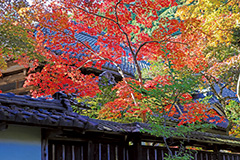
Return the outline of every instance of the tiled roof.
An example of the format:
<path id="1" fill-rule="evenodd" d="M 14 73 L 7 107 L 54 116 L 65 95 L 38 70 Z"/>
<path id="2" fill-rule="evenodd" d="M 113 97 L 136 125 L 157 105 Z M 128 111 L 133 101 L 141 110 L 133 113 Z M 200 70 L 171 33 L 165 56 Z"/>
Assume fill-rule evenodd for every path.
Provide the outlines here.
<path id="1" fill-rule="evenodd" d="M 196 139 L 200 141 L 208 141 L 222 143 L 224 144 L 237 145 L 239 146 L 240 144 L 240 138 L 238 138 L 222 135 L 215 134 L 204 132 L 198 132 L 194 131 L 196 132 L 191 132 L 191 134 L 187 136 L 187 138 L 194 139 Z"/>
<path id="2" fill-rule="evenodd" d="M 0 94 L 0 123 L 12 124 L 16 124 L 45 127 L 59 127 L 63 128 L 80 129 L 89 130 L 101 132 L 111 132 L 125 134 L 135 133 L 139 133 L 145 128 L 150 129 L 149 124 L 136 122 L 127 124 L 88 118 L 90 117 L 83 116 L 73 112 L 70 107 L 70 101 L 60 94 L 56 94 L 54 97 L 59 99 L 51 99 L 51 100 L 43 98 L 32 98 L 28 96 L 18 96 L 11 93 L 5 94 Z M 186 136 L 186 138 L 195 140 L 204 141 L 209 141 L 223 144 L 227 143 L 231 145 L 240 145 L 240 139 L 232 137 L 219 135 L 208 133 L 196 132 L 192 132 L 191 134 Z"/>
<path id="3" fill-rule="evenodd" d="M 98 39 L 97 36 L 91 36 L 88 34 L 84 32 L 80 32 L 82 33 L 77 33 L 76 32 L 75 37 L 82 42 L 88 42 L 90 46 L 91 46 L 93 50 L 98 51 L 100 47 L 96 45 Z M 123 57 L 121 58 L 122 64 L 121 62 L 120 66 L 123 71 L 125 75 L 126 74 L 130 76 L 134 77 L 136 71 L 136 67 L 135 67 L 134 63 L 130 62 L 129 61 L 128 57 Z M 117 67 L 114 65 L 108 62 L 107 62 L 101 67 L 104 69 L 110 70 L 117 71 Z M 147 62 L 143 61 L 138 61 L 138 63 L 140 67 L 140 69 L 144 69 L 143 68 L 149 69 L 149 65 Z M 84 53 L 84 51 L 80 51 L 80 53 L 75 57 L 81 59 L 82 56 L 86 56 Z M 49 29 L 43 28 L 42 31 L 50 35 Z M 127 54 L 127 56 L 130 52 L 129 50 L 124 48 Z M 51 34 L 54 34 L 53 31 Z"/>
<path id="4" fill-rule="evenodd" d="M 227 96 L 232 97 L 236 97 L 235 99 L 232 99 L 238 102 L 240 102 L 238 99 L 237 100 L 236 92 L 233 91 L 225 87 L 224 89 L 223 87 L 222 96 L 223 97 L 229 97 Z M 217 93 L 220 93 L 220 88 L 217 84 L 214 86 L 214 90 L 215 89 Z M 224 85 L 223 83 L 222 85 Z"/>
<path id="5" fill-rule="evenodd" d="M 11 93 L 7 93 L 5 94 L 0 94 L 0 121 L 11 123 L 17 123 L 33 125 L 48 126 L 73 127 L 86 129 L 86 127 L 94 128 L 100 130 L 106 130 L 116 132 L 140 132 L 140 128 L 147 127 L 149 124 L 139 123 L 134 123 L 126 124 L 114 122 L 95 119 L 92 119 L 88 117 L 80 115 L 72 111 L 71 105 L 69 100 L 60 93 L 59 95 L 52 95 L 57 99 L 33 98 L 29 96 L 23 96 L 15 95 Z M 176 120 L 172 116 L 172 120 Z"/>
<path id="6" fill-rule="evenodd" d="M 147 128 L 147 129 L 151 129 L 149 126 L 149 124 L 143 123 L 138 123 L 138 122 L 126 124 L 121 123 L 98 120 L 94 119 L 93 121 L 96 123 L 98 123 L 98 130 L 102 131 L 113 132 L 132 133 L 138 133 Z M 194 131 L 187 135 L 185 135 L 185 139 L 199 141 L 210 141 L 212 142 L 226 144 L 231 145 L 235 145 L 239 146 L 240 144 L 240 138 L 238 138 L 222 135 L 215 134 L 204 132 L 200 132 Z M 176 128 L 172 128 L 173 130 Z"/>
<path id="7" fill-rule="evenodd" d="M 207 90 L 203 93 L 199 91 L 197 92 L 199 93 L 194 93 L 193 96 L 194 99 L 198 99 L 203 98 L 207 96 L 213 96 L 209 99 L 209 103 L 212 104 L 219 103 L 217 104 L 221 105 L 219 101 L 215 95 L 214 95 L 213 91 L 209 90 Z M 238 101 L 236 94 L 237 93 L 232 90 L 225 87 L 224 89 L 223 87 L 222 94 L 221 96 L 224 97 L 236 97 L 236 98 L 233 99 L 233 100 L 238 102 L 240 103 L 239 99 Z M 220 89 L 219 85 L 215 84 L 214 87 L 215 91 L 219 94 L 220 93 Z M 223 83 L 222 85 L 224 85 Z"/>
<path id="8" fill-rule="evenodd" d="M 86 33 L 82 32 L 74 35 L 79 40 L 83 42 L 89 42 L 89 44 L 92 48 L 93 50 L 97 51 L 99 50 L 99 46 L 96 46 L 95 43 L 97 43 L 97 37 L 95 36 L 91 36 Z M 136 72 L 136 68 L 134 64 L 130 62 L 129 63 L 128 57 L 123 57 L 121 58 L 122 64 L 121 62 L 120 66 L 124 73 L 130 75 L 134 76 L 135 72 Z M 103 68 L 112 70 L 117 71 L 117 67 L 114 65 L 108 62 L 102 66 Z M 138 61 L 139 65 L 141 69 L 146 68 L 147 68 L 148 70 L 149 66 L 146 62 L 142 61 Z M 128 54 L 131 52 L 127 49 L 125 49 L 126 53 Z M 78 56 L 82 56 L 80 53 Z"/>
<path id="9" fill-rule="evenodd" d="M 133 129 L 132 127 L 137 125 L 138 123 L 119 125 L 121 123 L 118 123 L 107 121 L 92 119 L 87 118 L 89 117 L 83 116 L 73 112 L 71 106 L 70 101 L 66 97 L 62 97 L 63 94 L 52 96 L 59 99 L 51 99 L 51 100 L 43 98 L 32 98 L 29 96 L 21 96 L 15 95 L 11 93 L 6 94 L 0 94 L 0 120 L 3 121 L 32 124 L 40 125 L 55 126 L 76 127 L 85 128 L 84 124 L 90 124 L 94 123 L 98 124 L 98 129 L 101 130 L 107 129 L 109 124 L 111 126 L 111 130 L 121 132 L 121 131 L 128 132 L 136 131 L 137 127 Z M 229 121 L 226 118 L 226 122 L 218 123 L 217 126 L 223 128 L 227 128 Z M 178 119 L 173 117 L 167 117 L 171 121 L 178 122 Z M 217 117 L 213 117 L 208 119 L 211 120 Z"/>
<path id="10" fill-rule="evenodd" d="M 202 142 L 208 142 L 232 145 L 239 146 L 240 144 L 240 138 L 238 138 L 227 136 L 210 133 L 204 132 L 200 132 L 194 131 L 184 137 L 183 139 L 192 140 Z M 120 124 L 122 123 L 110 122 L 110 123 L 107 121 L 101 121 L 98 126 L 98 130 L 104 131 L 119 132 L 119 131 L 124 132 L 138 133 L 145 129 L 145 128 L 150 129 L 151 129 L 148 124 L 142 123 Z M 99 121 L 100 120 L 96 120 L 95 122 Z"/>
<path id="11" fill-rule="evenodd" d="M 27 125 L 31 125 L 55 127 L 62 127 L 85 128 L 96 128 L 97 124 L 91 121 L 88 117 L 80 115 L 71 111 L 70 105 L 69 101 L 65 100 L 58 100 L 54 99 L 52 100 L 48 100 L 43 98 L 39 98 L 35 99 L 28 96 L 18 96 L 11 93 L 5 94 L 0 94 L 0 121 L 8 123 L 14 123 Z"/>

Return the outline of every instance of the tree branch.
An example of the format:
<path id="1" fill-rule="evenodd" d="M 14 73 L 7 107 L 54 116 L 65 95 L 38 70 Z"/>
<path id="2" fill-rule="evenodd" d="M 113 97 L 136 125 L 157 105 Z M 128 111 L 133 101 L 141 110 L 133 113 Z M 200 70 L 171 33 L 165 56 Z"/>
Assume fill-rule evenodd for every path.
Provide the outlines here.
<path id="1" fill-rule="evenodd" d="M 105 58 L 96 53 L 95 52 L 94 50 L 85 44 L 85 43 L 74 37 L 74 35 L 71 35 L 73 36 L 67 34 L 63 31 L 62 31 L 57 28 L 52 26 L 50 27 L 46 25 L 45 26 L 50 28 L 51 28 L 51 27 L 67 36 L 67 37 L 71 38 L 80 43 L 84 46 L 92 53 L 96 56 L 100 58 L 100 60 L 106 60 L 113 63 L 116 67 L 117 67 L 118 71 L 122 77 L 124 82 L 127 83 L 126 79 L 125 81 L 125 76 L 122 69 L 121 68 L 116 62 L 108 58 Z M 133 93 L 131 93 L 131 95 L 133 99 L 135 105 L 137 105 L 137 103 Z"/>
<path id="2" fill-rule="evenodd" d="M 202 73 L 201 73 L 206 79 L 208 82 L 208 83 L 210 86 L 215 96 L 220 100 L 222 100 L 222 99 L 221 95 L 218 94 L 215 89 L 213 85 L 210 81 L 210 79 L 206 74 Z"/>
<path id="3" fill-rule="evenodd" d="M 237 84 L 237 97 L 240 102 L 240 73 L 239 76 Z"/>
<path id="4" fill-rule="evenodd" d="M 224 85 L 220 87 L 220 95 L 222 95 L 223 89 L 229 84 L 225 82 L 225 84 Z"/>
<path id="5" fill-rule="evenodd" d="M 119 23 L 119 19 L 117 13 L 117 7 L 121 2 L 121 0 L 120 0 L 116 3 L 115 7 L 115 11 L 116 21 L 112 19 L 105 16 L 100 15 L 95 13 L 90 12 L 80 7 L 73 4 L 72 5 L 77 8 L 89 14 L 103 18 L 107 19 L 113 22 L 118 26 L 120 30 L 125 36 L 127 40 L 128 46 L 133 57 L 134 62 L 136 66 L 138 75 L 139 75 L 139 80 L 141 83 L 142 85 L 142 76 L 140 68 L 138 64 L 137 59 L 134 53 L 131 45 L 130 40 L 127 33 L 124 31 Z"/>
<path id="6" fill-rule="evenodd" d="M 228 96 L 223 98 L 224 101 L 228 99 L 234 99 L 239 97 L 232 97 Z"/>
<path id="7" fill-rule="evenodd" d="M 172 109 L 174 105 L 177 101 L 177 99 L 178 95 L 177 95 L 174 100 L 174 101 L 171 106 L 169 110 L 166 115 L 165 117 L 164 115 L 164 125 L 163 123 L 165 129 L 166 127 L 167 121 L 167 117 Z M 165 136 L 163 136 L 163 139 L 168 151 L 169 151 L 169 154 L 172 158 L 173 156 L 173 154 L 171 150 L 168 145 L 166 139 L 167 141 L 167 137 Z M 165 114 L 165 111 L 164 112 Z"/>
<path id="8" fill-rule="evenodd" d="M 88 60 L 82 65 L 75 70 L 77 70 L 81 69 L 83 66 L 90 62 L 99 61 L 103 60 L 101 59 L 90 59 L 92 60 Z"/>
<path id="9" fill-rule="evenodd" d="M 114 20 L 108 17 L 101 15 L 91 12 L 87 11 L 87 10 L 75 5 L 76 4 L 72 4 L 73 6 L 89 14 L 99 17 L 107 19 L 115 23 L 116 24 L 118 23 Z"/>
<path id="10" fill-rule="evenodd" d="M 119 23 L 119 21 L 117 13 L 117 7 L 121 2 L 121 0 L 120 0 L 116 3 L 115 8 L 115 14 L 117 21 L 116 23 L 121 31 L 125 36 L 127 40 L 128 46 L 133 56 L 134 55 L 135 55 L 132 48 L 129 38 L 126 32 L 124 31 Z"/>
<path id="11" fill-rule="evenodd" d="M 116 3 L 115 8 L 115 15 L 117 20 L 117 24 L 120 30 L 125 36 L 127 40 L 128 46 L 133 57 L 134 64 L 136 65 L 138 76 L 140 84 L 140 88 L 142 84 L 143 83 L 142 79 L 142 75 L 140 67 L 137 60 L 137 56 L 134 52 L 131 45 L 130 40 L 127 33 L 124 31 L 119 23 L 119 21 L 117 13 L 117 7 L 121 2 L 121 0 L 120 0 Z"/>

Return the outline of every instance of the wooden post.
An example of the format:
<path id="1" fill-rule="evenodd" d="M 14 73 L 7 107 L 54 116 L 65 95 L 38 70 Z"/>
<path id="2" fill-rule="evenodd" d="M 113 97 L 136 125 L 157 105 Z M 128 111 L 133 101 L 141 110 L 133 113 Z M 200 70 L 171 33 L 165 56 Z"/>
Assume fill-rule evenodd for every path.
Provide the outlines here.
<path id="1" fill-rule="evenodd" d="M 135 160 L 142 160 L 145 158 L 143 157 L 142 156 L 142 149 L 141 140 L 140 136 L 134 136 L 133 145 L 133 155 Z"/>
<path id="2" fill-rule="evenodd" d="M 48 160 L 49 159 L 48 154 L 48 133 L 47 135 L 46 130 L 42 129 L 41 130 L 41 160 Z"/>
<path id="3" fill-rule="evenodd" d="M 94 150 L 92 141 L 88 141 L 88 160 L 94 160 Z"/>
<path id="4" fill-rule="evenodd" d="M 220 150 L 218 146 L 219 145 L 215 145 L 213 146 L 214 148 L 213 149 L 215 155 L 216 153 L 216 157 L 217 159 L 215 160 L 220 160 L 221 158 L 220 151 L 219 153 Z"/>

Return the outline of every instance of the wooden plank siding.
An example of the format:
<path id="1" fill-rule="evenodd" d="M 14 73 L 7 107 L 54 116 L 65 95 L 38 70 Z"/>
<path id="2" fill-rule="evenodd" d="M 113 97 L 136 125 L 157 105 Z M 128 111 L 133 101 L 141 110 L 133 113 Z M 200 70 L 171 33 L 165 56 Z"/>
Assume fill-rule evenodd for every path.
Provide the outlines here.
<path id="1" fill-rule="evenodd" d="M 5 70 L 1 70 L 2 75 L 0 78 L 0 89 L 3 93 L 7 93 L 11 92 L 15 94 L 25 95 L 30 93 L 28 92 L 33 88 L 31 87 L 23 87 L 24 82 L 26 79 L 27 75 L 27 71 L 28 69 L 23 66 L 21 66 L 17 64 L 14 63 L 12 64 L 13 63 L 9 64 L 7 69 Z"/>
<path id="2" fill-rule="evenodd" d="M 53 140 L 48 142 L 48 160 L 90 160 L 88 159 L 95 160 L 134 160 L 138 159 L 145 160 L 164 160 L 165 153 L 168 153 L 167 149 L 163 147 L 143 146 L 125 146 L 121 143 L 117 143 L 91 142 L 91 143 L 82 141 L 77 142 L 75 141 L 63 141 Z M 193 151 L 193 154 L 194 160 L 240 160 L 240 154 L 236 154 L 216 152 L 198 151 Z M 173 154 L 177 154 L 177 149 L 172 149 Z M 141 149 L 138 148 L 141 147 Z"/>
<path id="3" fill-rule="evenodd" d="M 112 144 L 106 143 L 101 143 L 91 142 L 90 146 L 88 142 L 83 142 L 63 141 L 57 141 L 53 140 L 55 141 L 49 141 L 48 146 L 48 160 L 86 160 L 90 159 L 95 160 L 128 160 L 130 159 L 126 157 L 127 155 L 126 149 L 123 145 L 115 144 L 117 143 Z"/>

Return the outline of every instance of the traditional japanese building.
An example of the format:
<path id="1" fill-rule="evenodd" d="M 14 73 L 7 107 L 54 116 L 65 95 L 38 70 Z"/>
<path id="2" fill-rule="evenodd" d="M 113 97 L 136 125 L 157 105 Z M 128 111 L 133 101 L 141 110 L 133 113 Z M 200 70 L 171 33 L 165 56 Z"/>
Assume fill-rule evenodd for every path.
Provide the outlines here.
<path id="1" fill-rule="evenodd" d="M 0 94 L 0 158 L 6 160 L 64 160 L 126 160 L 163 160 L 164 154 L 169 152 L 163 145 L 163 138 L 154 136 L 140 131 L 145 128 L 151 129 L 147 123 L 130 123 L 126 124 L 108 121 L 93 119 L 73 112 L 71 106 L 71 100 L 67 99 L 65 94 L 58 93 L 52 96 L 56 99 L 33 98 L 26 96 L 13 95 L 12 93 Z M 170 147 L 173 153 L 177 154 L 176 146 L 182 141 L 185 146 L 200 147 L 201 151 L 193 152 L 193 157 L 198 160 L 215 159 L 221 160 L 226 159 L 236 160 L 240 158 L 239 154 L 236 153 L 240 151 L 240 139 L 224 135 L 208 132 L 192 132 L 182 137 L 174 137 L 167 139 Z M 217 126 L 224 130 L 224 124 Z"/>
<path id="2" fill-rule="evenodd" d="M 27 75 L 28 75 L 29 68 L 26 68 L 15 63 L 14 62 L 13 60 L 9 60 L 7 64 L 8 66 L 7 70 L 2 70 L 2 77 L 0 77 L 0 90 L 5 93 L 10 92 L 17 94 L 24 95 L 29 94 L 29 89 L 30 91 L 31 87 L 23 88 L 23 85 Z M 83 74 L 88 74 L 92 73 L 98 76 L 99 75 L 105 71 L 107 71 L 113 75 L 115 77 L 116 81 L 120 81 L 122 78 L 118 72 L 116 66 L 108 62 L 103 65 L 102 64 L 102 69 L 100 70 L 94 67 L 82 68 L 81 70 Z M 136 69 L 135 65 L 131 62 L 129 62 L 128 57 L 123 57 L 121 58 L 122 64 L 121 62 L 120 66 L 123 71 L 125 76 L 134 78 L 135 76 Z M 91 36 L 86 33 L 80 33 L 75 35 L 75 37 L 79 40 L 83 42 L 88 42 L 91 47 L 95 50 L 99 50 L 99 46 L 94 45 L 97 41 L 97 37 Z M 141 69 L 145 68 L 147 69 L 149 68 L 149 64 L 143 61 L 139 61 L 138 63 L 139 63 Z M 76 58 L 81 59 L 81 56 L 84 56 L 84 53 L 79 53 Z M 46 34 L 50 34 L 47 29 L 44 28 L 43 30 Z M 40 67 L 35 71 L 40 71 L 41 69 L 41 65 Z M 126 49 L 125 49 L 128 54 L 130 52 Z M 58 53 L 58 50 L 54 52 Z M 31 64 L 29 64 L 29 67 L 31 67 Z"/>

